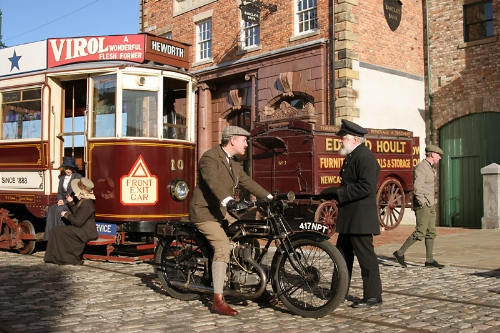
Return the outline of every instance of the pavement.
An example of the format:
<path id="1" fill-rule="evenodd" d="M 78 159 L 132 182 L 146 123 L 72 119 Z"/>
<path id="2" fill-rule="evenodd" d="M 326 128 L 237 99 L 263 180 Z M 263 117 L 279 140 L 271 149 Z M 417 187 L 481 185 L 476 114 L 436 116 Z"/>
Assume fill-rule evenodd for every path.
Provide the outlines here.
<path id="1" fill-rule="evenodd" d="M 500 239 L 500 230 L 480 230 L 453 228 L 438 228 L 438 236 L 435 243 L 435 260 L 447 266 L 442 269 L 422 267 L 425 260 L 425 245 L 419 241 L 406 252 L 407 268 L 400 267 L 391 255 L 413 231 L 414 226 L 400 226 L 393 230 L 386 230 L 373 239 L 378 256 L 383 287 L 383 305 L 366 309 L 353 309 L 347 300 L 332 313 L 322 318 L 304 318 L 291 314 L 282 304 L 274 305 L 228 298 L 228 302 L 241 313 L 236 317 L 224 317 L 210 312 L 211 300 L 209 294 L 196 301 L 185 302 L 170 297 L 163 291 L 152 266 L 146 263 L 128 264 L 86 260 L 82 266 L 61 266 L 43 263 L 43 250 L 27 256 L 0 250 L 0 332 L 12 333 L 23 332 L 37 333 L 82 332 L 267 332 L 368 332 L 372 333 L 415 332 L 463 333 L 482 332 L 500 332 L 500 260 L 498 254 Z M 348 299 L 362 298 L 362 285 L 360 269 L 355 262 Z"/>
<path id="2" fill-rule="evenodd" d="M 440 263 L 449 266 L 466 268 L 492 270 L 500 269 L 500 229 L 476 229 L 454 228 L 438 227 L 434 247 L 434 259 Z M 415 229 L 413 226 L 400 226 L 393 230 L 382 231 L 381 236 L 374 236 L 374 243 L 376 252 L 379 257 L 393 258 L 393 252 L 399 249 L 406 239 Z M 424 241 L 413 244 L 406 252 L 405 257 L 406 261 L 417 265 L 425 263 L 425 246 Z"/>

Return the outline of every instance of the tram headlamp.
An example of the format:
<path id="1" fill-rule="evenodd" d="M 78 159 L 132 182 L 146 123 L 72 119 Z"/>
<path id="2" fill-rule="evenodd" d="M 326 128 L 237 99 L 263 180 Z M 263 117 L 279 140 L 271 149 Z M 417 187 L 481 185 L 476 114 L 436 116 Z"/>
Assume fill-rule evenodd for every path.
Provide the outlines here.
<path id="1" fill-rule="evenodd" d="M 138 77 L 136 78 L 136 82 L 139 86 L 143 86 L 146 82 L 146 78 L 143 76 Z"/>
<path id="2" fill-rule="evenodd" d="M 174 179 L 170 185 L 170 193 L 173 199 L 177 201 L 182 201 L 186 199 L 188 195 L 189 191 L 189 187 L 186 182 L 180 179 Z"/>

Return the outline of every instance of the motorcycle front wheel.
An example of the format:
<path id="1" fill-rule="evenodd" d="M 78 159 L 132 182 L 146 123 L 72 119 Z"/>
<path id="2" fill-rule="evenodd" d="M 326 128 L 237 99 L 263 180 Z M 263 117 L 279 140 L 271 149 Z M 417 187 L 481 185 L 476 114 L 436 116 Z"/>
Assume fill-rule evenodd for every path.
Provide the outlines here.
<path id="1" fill-rule="evenodd" d="M 305 317 L 319 318 L 333 312 L 345 299 L 348 288 L 349 279 L 347 267 L 344 259 L 339 250 L 326 240 L 322 241 L 316 241 L 312 239 L 297 239 L 292 242 L 292 252 L 288 255 L 282 251 L 278 255 L 273 275 L 273 289 L 282 303 L 293 313 Z"/>
<path id="2" fill-rule="evenodd" d="M 211 282 L 209 257 L 210 253 L 208 248 L 195 233 L 179 230 L 177 237 L 168 237 L 160 238 L 155 251 L 155 261 L 157 274 L 163 288 L 169 295 L 177 299 L 187 301 L 200 299 L 200 294 L 188 286 L 199 287 L 210 287 Z"/>

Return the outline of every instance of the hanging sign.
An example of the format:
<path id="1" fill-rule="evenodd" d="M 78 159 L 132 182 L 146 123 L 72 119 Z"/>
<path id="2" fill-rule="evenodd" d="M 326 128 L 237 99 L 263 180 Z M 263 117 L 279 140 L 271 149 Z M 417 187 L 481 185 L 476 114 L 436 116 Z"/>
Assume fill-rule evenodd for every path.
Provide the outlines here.
<path id="1" fill-rule="evenodd" d="M 244 21 L 249 22 L 255 24 L 260 24 L 260 11 L 259 6 L 255 4 L 249 3 L 249 4 L 241 6 L 242 18 Z"/>
<path id="2" fill-rule="evenodd" d="M 384 0 L 383 2 L 384 10 L 384 14 L 387 22 L 391 30 L 394 31 L 397 29 L 400 24 L 402 15 L 402 2 L 399 0 Z"/>

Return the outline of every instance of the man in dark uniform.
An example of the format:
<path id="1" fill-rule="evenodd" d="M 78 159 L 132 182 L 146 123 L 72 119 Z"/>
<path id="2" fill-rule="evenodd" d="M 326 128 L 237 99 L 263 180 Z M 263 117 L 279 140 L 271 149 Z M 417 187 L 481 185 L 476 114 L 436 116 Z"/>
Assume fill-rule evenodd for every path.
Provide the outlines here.
<path id="1" fill-rule="evenodd" d="M 247 137 L 251 134 L 242 128 L 235 126 L 228 126 L 223 130 L 221 144 L 205 152 L 198 163 L 198 180 L 190 205 L 190 219 L 205 236 L 213 248 L 214 252 L 212 267 L 212 275 L 214 294 L 213 311 L 222 315 L 236 316 L 238 312 L 230 307 L 225 301 L 223 295 L 224 282 L 226 275 L 226 271 L 230 256 L 230 242 L 222 226 L 223 223 L 232 224 L 236 219 L 227 212 L 228 209 L 238 208 L 238 203 L 234 203 L 234 191 L 238 186 L 247 190 L 258 198 L 264 198 L 273 199 L 272 195 L 249 177 L 238 162 L 233 160 L 233 155 L 244 155 L 247 145 Z"/>
<path id="2" fill-rule="evenodd" d="M 436 236 L 436 229 L 435 224 L 436 220 L 435 199 L 435 181 L 436 171 L 433 165 L 437 164 L 444 153 L 442 149 L 435 145 L 427 145 L 425 149 L 426 154 L 426 158 L 419 163 L 414 170 L 413 181 L 413 196 L 412 207 L 416 216 L 416 226 L 415 230 L 407 239 L 400 249 L 394 252 L 393 254 L 402 267 L 407 267 L 405 260 L 404 254 L 408 248 L 416 242 L 425 239 L 426 255 L 425 267 L 437 268 L 441 269 L 445 266 L 438 263 L 433 257 L 433 250 L 434 240 Z"/>
<path id="3" fill-rule="evenodd" d="M 355 308 L 369 307 L 382 304 L 382 288 L 378 263 L 373 244 L 373 235 L 380 235 L 380 230 L 377 211 L 376 196 L 378 177 L 380 167 L 373 153 L 364 144 L 367 130 L 356 124 L 343 119 L 341 127 L 337 134 L 340 138 L 342 144 L 340 152 L 345 158 L 340 173 L 342 180 L 340 186 L 327 188 L 320 193 L 326 199 L 336 199 L 339 203 L 339 209 L 336 230 L 339 234 L 337 242 L 337 246 L 342 253 L 346 261 L 350 278 L 352 275 L 353 262 L 355 253 L 360 266 L 363 284 L 363 298 L 351 306 Z"/>

